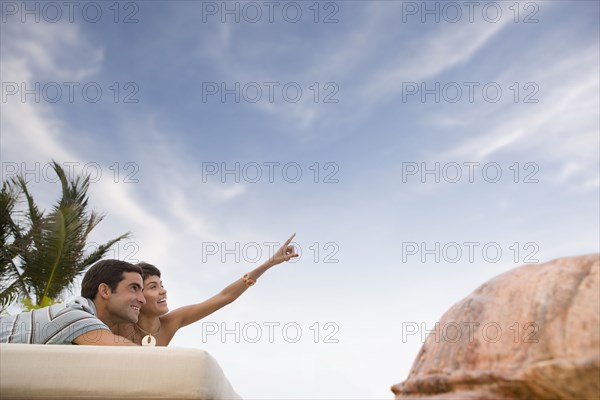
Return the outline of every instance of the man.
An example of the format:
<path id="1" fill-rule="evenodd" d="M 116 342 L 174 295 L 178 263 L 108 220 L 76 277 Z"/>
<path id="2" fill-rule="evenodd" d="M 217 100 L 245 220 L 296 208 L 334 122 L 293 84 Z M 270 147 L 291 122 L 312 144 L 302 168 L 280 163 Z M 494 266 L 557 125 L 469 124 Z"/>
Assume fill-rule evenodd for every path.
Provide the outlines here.
<path id="1" fill-rule="evenodd" d="M 0 343 L 59 344 L 137 346 L 132 341 L 113 334 L 108 327 L 124 322 L 137 323 L 141 306 L 146 302 L 142 293 L 143 285 L 141 268 L 126 262 L 117 260 L 102 260 L 93 265 L 84 276 L 82 283 L 81 296 L 65 304 L 58 304 L 12 316 L 0 317 Z"/>

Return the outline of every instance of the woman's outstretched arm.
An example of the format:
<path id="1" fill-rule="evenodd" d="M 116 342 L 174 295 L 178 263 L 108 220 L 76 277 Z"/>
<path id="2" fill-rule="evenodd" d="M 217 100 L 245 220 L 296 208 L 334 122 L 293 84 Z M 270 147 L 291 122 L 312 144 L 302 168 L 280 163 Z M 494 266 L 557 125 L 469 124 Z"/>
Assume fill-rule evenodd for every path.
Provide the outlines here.
<path id="1" fill-rule="evenodd" d="M 294 233 L 275 253 L 269 260 L 226 287 L 219 293 L 203 302 L 179 308 L 161 317 L 161 324 L 173 334 L 180 328 L 193 323 L 211 314 L 226 305 L 234 301 L 243 293 L 265 272 L 274 266 L 298 256 L 293 246 L 289 245 L 295 236 Z"/>

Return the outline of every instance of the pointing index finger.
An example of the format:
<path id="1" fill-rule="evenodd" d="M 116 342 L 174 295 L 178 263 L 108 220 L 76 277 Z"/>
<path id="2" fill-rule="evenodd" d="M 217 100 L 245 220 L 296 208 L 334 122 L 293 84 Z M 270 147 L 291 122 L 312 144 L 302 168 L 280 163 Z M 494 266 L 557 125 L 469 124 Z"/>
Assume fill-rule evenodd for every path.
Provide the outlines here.
<path id="1" fill-rule="evenodd" d="M 295 233 L 285 242 L 284 246 L 286 246 L 290 244 L 290 243 L 296 235 L 296 233 Z"/>

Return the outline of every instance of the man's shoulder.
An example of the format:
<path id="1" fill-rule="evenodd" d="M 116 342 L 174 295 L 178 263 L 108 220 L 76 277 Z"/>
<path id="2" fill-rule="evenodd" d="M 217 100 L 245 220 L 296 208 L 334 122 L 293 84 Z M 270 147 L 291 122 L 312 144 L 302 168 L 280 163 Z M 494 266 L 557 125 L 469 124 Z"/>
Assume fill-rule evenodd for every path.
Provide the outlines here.
<path id="1" fill-rule="evenodd" d="M 65 303 L 64 306 L 66 309 L 76 311 L 83 311 L 87 313 L 91 314 L 95 316 L 96 314 L 96 310 L 95 305 L 92 300 L 81 296 L 77 296 Z"/>
<path id="2" fill-rule="evenodd" d="M 52 305 L 48 307 L 33 310 L 18 314 L 5 321 L 3 317 L 0 328 L 0 341 L 11 343 L 50 344 L 69 344 L 80 335 L 93 330 L 106 330 L 110 329 L 97 317 L 94 304 L 91 300 L 81 297 L 75 297 L 67 302 Z"/>

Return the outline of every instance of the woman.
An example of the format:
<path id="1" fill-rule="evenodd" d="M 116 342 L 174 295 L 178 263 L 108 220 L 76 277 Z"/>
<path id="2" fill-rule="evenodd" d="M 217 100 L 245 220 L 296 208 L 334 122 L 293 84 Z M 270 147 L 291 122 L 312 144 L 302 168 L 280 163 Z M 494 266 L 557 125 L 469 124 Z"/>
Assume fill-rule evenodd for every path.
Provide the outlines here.
<path id="1" fill-rule="evenodd" d="M 143 269 L 144 288 L 143 292 L 146 302 L 142 307 L 136 324 L 121 324 L 112 328 L 114 334 L 125 337 L 138 344 L 147 345 L 167 346 L 179 329 L 195 322 L 209 315 L 235 300 L 251 286 L 252 286 L 261 275 L 270 268 L 298 256 L 294 248 L 290 244 L 295 235 L 295 233 L 282 245 L 268 261 L 231 284 L 216 295 L 200 303 L 182 307 L 170 312 L 167 305 L 167 292 L 162 284 L 160 271 L 152 265 L 145 263 L 137 264 Z"/>

